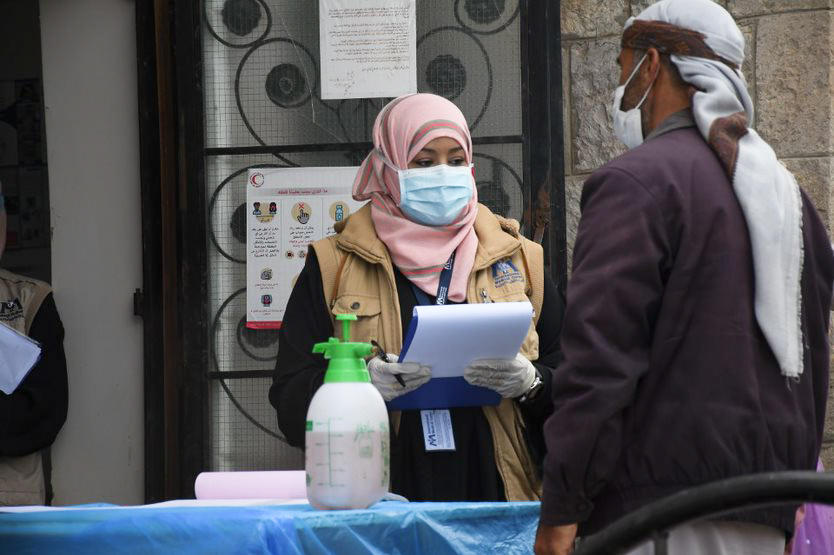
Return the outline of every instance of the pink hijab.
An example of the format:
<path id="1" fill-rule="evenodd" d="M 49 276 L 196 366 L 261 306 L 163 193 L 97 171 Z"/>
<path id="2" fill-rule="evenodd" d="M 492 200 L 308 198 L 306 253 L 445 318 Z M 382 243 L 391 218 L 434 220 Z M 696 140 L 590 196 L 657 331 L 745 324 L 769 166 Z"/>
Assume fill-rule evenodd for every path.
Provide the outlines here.
<path id="1" fill-rule="evenodd" d="M 413 94 L 397 98 L 384 107 L 376 119 L 373 131 L 374 150 L 366 157 L 357 174 L 353 187 L 353 198 L 359 201 L 370 199 L 372 219 L 378 236 L 387 247 L 395 265 L 415 285 L 430 295 L 436 295 L 441 271 L 454 251 L 456 255 L 448 298 L 458 303 L 465 300 L 469 275 L 472 269 L 478 242 L 473 227 L 477 212 L 477 192 L 473 178 L 473 197 L 454 222 L 446 226 L 427 226 L 409 220 L 399 208 L 400 190 L 397 172 L 384 163 L 385 158 L 395 168 L 406 169 L 409 163 L 430 141 L 440 137 L 447 137 L 455 140 L 462 146 L 467 163 L 472 163 L 472 141 L 465 118 L 454 104 L 442 97 L 431 94 Z"/>

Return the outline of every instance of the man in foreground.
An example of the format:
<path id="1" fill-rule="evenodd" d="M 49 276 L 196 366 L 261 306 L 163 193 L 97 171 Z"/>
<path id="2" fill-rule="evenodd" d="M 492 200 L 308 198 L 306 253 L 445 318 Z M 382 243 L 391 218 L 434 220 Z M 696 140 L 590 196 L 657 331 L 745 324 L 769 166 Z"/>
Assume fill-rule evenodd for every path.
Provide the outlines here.
<path id="1" fill-rule="evenodd" d="M 594 173 L 585 184 L 562 338 L 563 361 L 553 377 L 554 412 L 545 425 L 548 453 L 536 553 L 570 553 L 576 536 L 594 534 L 628 512 L 684 489 L 735 476 L 769 471 L 814 470 L 820 448 L 828 383 L 828 321 L 834 266 L 830 243 L 816 211 L 771 149 L 752 128 L 753 108 L 741 70 L 745 40 L 729 13 L 709 0 L 662 0 L 627 23 L 622 40 L 620 88 L 615 93 L 614 118 L 616 134 L 631 150 Z M 669 536 L 671 553 L 783 553 L 786 535 L 792 534 L 795 506 L 746 511 L 715 521 L 680 526 Z M 634 553 L 652 553 L 650 545 Z"/>

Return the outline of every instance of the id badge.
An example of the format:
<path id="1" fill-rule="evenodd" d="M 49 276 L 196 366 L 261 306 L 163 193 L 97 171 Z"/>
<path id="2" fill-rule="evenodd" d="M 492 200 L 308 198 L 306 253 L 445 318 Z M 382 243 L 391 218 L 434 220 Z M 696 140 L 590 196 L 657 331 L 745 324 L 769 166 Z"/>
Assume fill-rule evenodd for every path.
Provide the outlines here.
<path id="1" fill-rule="evenodd" d="M 427 452 L 440 451 L 452 451 L 456 450 L 450 412 L 447 408 L 438 410 L 420 410 L 425 448 Z"/>

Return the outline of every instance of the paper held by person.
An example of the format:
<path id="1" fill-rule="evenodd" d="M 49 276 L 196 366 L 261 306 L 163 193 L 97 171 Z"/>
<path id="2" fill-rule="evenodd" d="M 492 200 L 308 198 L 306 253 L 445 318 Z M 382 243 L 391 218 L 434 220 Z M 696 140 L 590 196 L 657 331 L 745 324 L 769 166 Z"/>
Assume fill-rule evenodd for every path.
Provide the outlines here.
<path id="1" fill-rule="evenodd" d="M 533 318 L 532 304 L 525 302 L 416 306 L 399 358 L 399 362 L 417 362 L 431 368 L 432 380 L 423 386 L 390 402 L 388 407 L 401 410 L 416 409 L 436 409 L 466 406 L 494 405 L 500 403 L 500 395 L 488 389 L 468 384 L 463 377 L 464 370 L 472 361 L 487 359 L 514 360 L 528 332 Z"/>
<path id="2" fill-rule="evenodd" d="M 38 343 L 5 324 L 0 323 L 0 390 L 8 395 L 12 394 L 38 361 L 41 354 L 41 348 Z"/>

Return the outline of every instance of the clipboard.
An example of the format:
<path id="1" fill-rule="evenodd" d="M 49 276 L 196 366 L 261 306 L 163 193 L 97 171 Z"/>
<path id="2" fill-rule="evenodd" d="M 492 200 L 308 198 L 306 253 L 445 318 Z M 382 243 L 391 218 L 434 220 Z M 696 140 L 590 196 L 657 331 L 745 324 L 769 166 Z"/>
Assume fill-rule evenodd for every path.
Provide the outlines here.
<path id="1" fill-rule="evenodd" d="M 4 323 L 0 323 L 0 390 L 7 395 L 11 395 L 41 358 L 41 347 L 39 343 Z"/>
<path id="2" fill-rule="evenodd" d="M 469 384 L 463 376 L 464 369 L 470 362 L 480 359 L 513 359 L 518 352 L 529 330 L 533 315 L 532 305 L 528 302 L 416 306 L 398 362 L 418 362 L 432 367 L 432 379 L 421 387 L 387 403 L 390 410 L 419 410 L 479 406 L 493 406 L 500 403 L 502 397 L 493 390 Z"/>

